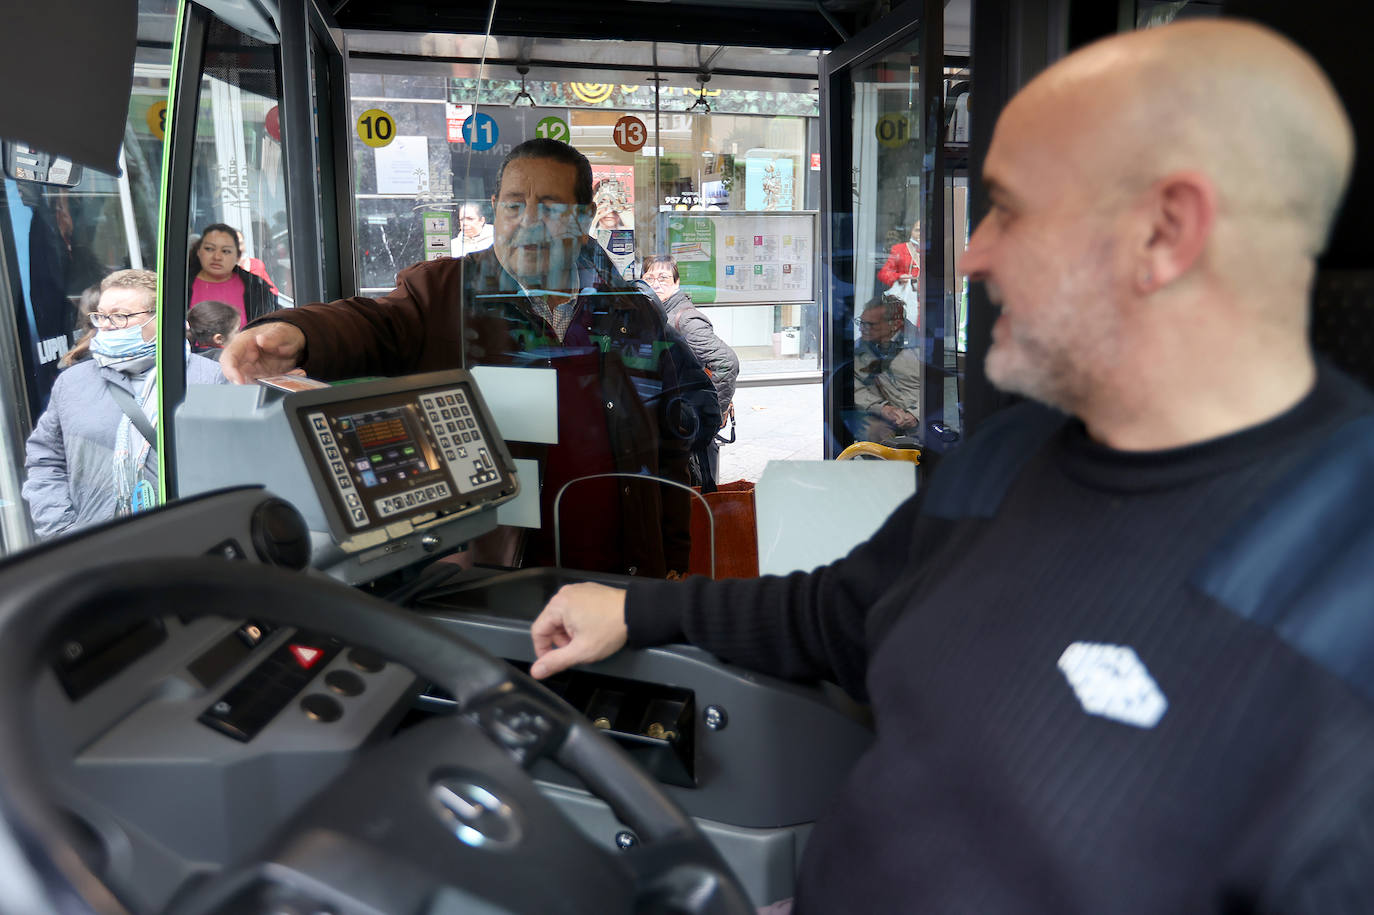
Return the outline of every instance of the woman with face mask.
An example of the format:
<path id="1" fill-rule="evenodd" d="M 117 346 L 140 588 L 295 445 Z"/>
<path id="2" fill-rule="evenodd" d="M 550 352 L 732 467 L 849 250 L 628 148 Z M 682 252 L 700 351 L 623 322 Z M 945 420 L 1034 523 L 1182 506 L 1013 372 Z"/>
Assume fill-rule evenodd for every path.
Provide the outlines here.
<path id="1" fill-rule="evenodd" d="M 219 301 L 230 305 L 240 314 L 240 326 L 278 309 L 278 300 L 274 290 L 267 281 L 243 268 L 240 263 L 242 252 L 239 230 L 224 224 L 216 223 L 205 227 L 197 244 L 192 248 L 188 266 L 188 287 L 190 294 L 188 309 L 203 301 Z"/>
<path id="2" fill-rule="evenodd" d="M 39 537 L 47 539 L 88 525 L 151 508 L 158 503 L 158 463 L 156 449 L 158 402 L 155 364 L 157 279 L 151 271 L 121 270 L 102 280 L 99 303 L 89 319 L 96 332 L 88 344 L 91 357 L 60 373 L 47 406 L 26 445 L 26 478 L 22 491 Z M 184 338 L 179 341 L 183 349 L 188 384 L 225 383 L 217 363 L 191 354 Z"/>

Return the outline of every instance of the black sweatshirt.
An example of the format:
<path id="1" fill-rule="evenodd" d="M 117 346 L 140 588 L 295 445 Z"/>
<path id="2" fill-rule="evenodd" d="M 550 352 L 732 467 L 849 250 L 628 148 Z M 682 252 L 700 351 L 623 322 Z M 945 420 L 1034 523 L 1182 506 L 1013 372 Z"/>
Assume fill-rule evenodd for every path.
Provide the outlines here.
<path id="1" fill-rule="evenodd" d="M 873 707 L 878 736 L 812 835 L 798 877 L 796 913 L 916 912 L 1374 912 L 1374 402 L 1362 387 L 1323 365 L 1316 388 L 1296 407 L 1270 422 L 1214 441 L 1163 452 L 1121 453 L 1091 442 L 1080 423 L 1032 405 L 1005 411 L 943 465 L 928 489 L 899 507 L 874 537 L 837 562 L 809 573 L 724 582 L 635 583 L 626 612 L 633 646 L 687 639 L 729 661 L 784 677 L 832 679 Z"/>

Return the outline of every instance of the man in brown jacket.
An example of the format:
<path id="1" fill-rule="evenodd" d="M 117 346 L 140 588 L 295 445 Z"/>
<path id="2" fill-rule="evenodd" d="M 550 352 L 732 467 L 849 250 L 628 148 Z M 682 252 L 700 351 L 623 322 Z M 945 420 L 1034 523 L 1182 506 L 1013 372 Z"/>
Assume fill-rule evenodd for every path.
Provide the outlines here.
<path id="1" fill-rule="evenodd" d="M 619 277 L 585 233 L 592 203 L 590 165 L 581 153 L 558 141 L 537 139 L 518 145 L 503 162 L 492 202 L 495 216 L 493 248 L 460 258 L 423 262 L 401 271 L 395 291 L 377 299 L 359 297 L 279 311 L 248 327 L 226 350 L 220 362 L 229 380 L 239 383 L 300 368 L 321 379 L 404 374 L 480 364 L 552 368 L 557 372 L 559 441 L 551 446 L 513 446 L 515 456 L 539 459 L 541 485 L 542 528 L 525 549 L 525 563 L 550 563 L 553 559 L 552 503 L 565 484 L 582 477 L 612 472 L 651 474 L 686 483 L 691 419 L 682 415 L 684 387 L 710 385 L 703 374 L 669 353 L 672 346 L 661 314 Z M 689 547 L 687 494 L 674 488 L 636 480 L 602 478 L 574 484 L 561 502 L 563 563 L 565 567 L 660 577 L 672 571 L 685 571 Z"/>

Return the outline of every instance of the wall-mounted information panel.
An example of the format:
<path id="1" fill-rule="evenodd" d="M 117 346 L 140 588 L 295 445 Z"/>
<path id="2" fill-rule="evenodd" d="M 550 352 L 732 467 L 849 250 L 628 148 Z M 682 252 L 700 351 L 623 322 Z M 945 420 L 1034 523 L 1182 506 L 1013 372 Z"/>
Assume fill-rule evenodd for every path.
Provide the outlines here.
<path id="1" fill-rule="evenodd" d="M 670 251 L 677 260 L 681 282 L 696 304 L 784 304 L 816 301 L 817 292 L 815 278 L 819 214 L 812 212 L 707 212 L 660 214 L 664 225 L 659 235 L 668 239 Z"/>

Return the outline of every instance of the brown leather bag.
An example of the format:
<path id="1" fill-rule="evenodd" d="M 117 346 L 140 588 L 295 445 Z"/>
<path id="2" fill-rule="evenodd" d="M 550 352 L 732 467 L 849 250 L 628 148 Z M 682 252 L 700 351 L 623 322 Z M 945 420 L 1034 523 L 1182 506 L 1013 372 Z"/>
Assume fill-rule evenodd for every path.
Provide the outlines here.
<path id="1" fill-rule="evenodd" d="M 703 495 L 714 517 L 715 529 L 715 579 L 758 577 L 759 571 L 754 483 L 746 481 L 719 484 L 716 491 Z M 710 576 L 712 572 L 710 558 L 710 530 L 706 511 L 699 500 L 693 498 L 691 520 L 692 543 L 689 564 L 689 573 Z"/>

